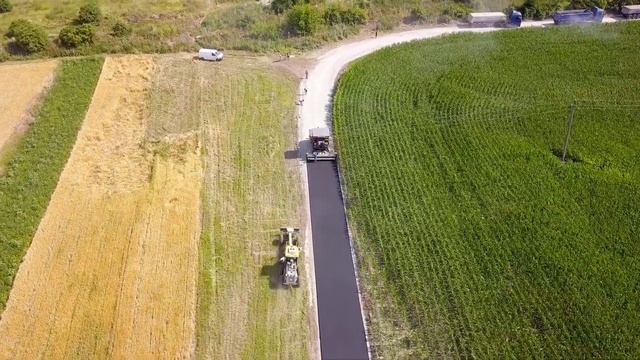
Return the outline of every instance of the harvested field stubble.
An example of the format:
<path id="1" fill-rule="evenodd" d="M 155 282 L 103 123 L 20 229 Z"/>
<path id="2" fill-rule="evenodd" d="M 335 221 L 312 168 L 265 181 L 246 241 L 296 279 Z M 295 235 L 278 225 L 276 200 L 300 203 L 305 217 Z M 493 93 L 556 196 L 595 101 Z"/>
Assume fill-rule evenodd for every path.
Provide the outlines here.
<path id="1" fill-rule="evenodd" d="M 640 241 L 640 124 L 638 120 L 640 77 L 638 70 L 640 23 L 628 22 L 601 26 L 517 30 L 478 35 L 459 35 L 384 49 L 355 63 L 341 78 L 334 102 L 334 120 L 355 243 L 362 261 L 374 354 L 386 358 L 640 358 Z M 564 164 L 557 157 L 565 136 L 568 108 L 575 98 L 577 107 L 569 149 L 572 160 Z"/>
<path id="2" fill-rule="evenodd" d="M 48 61 L 14 64 L 0 65 L 0 89 L 2 89 L 2 96 L 0 96 L 0 160 L 4 145 L 18 132 L 25 129 L 31 115 L 30 110 L 46 86 L 51 83 L 54 77 L 54 71 L 57 65 L 57 61 Z"/>
<path id="3" fill-rule="evenodd" d="M 0 358 L 89 358 L 100 357 L 169 358 L 186 357 L 192 353 L 194 344 L 197 267 L 197 246 L 199 242 L 201 165 L 197 136 L 184 137 L 179 144 L 170 141 L 161 155 L 148 143 L 145 134 L 149 119 L 145 112 L 145 100 L 155 65 L 151 58 L 138 55 L 107 59 L 94 97 L 77 142 L 48 208 L 18 274 L 0 325 Z"/>
<path id="4" fill-rule="evenodd" d="M 295 80 L 263 59 L 246 59 L 230 58 L 221 63 L 193 62 L 189 59 L 178 60 L 166 82 L 192 87 L 191 92 L 178 88 L 173 90 L 196 98 L 168 97 L 187 103 L 203 125 L 203 145 L 205 152 L 204 220 L 200 254 L 200 277 L 198 303 L 197 357 L 212 359 L 303 359 L 309 357 L 309 331 L 305 268 L 301 270 L 301 287 L 296 289 L 279 288 L 278 246 L 274 244 L 280 226 L 301 226 L 299 206 L 301 197 L 296 160 L 285 160 L 284 151 L 295 148 Z"/>

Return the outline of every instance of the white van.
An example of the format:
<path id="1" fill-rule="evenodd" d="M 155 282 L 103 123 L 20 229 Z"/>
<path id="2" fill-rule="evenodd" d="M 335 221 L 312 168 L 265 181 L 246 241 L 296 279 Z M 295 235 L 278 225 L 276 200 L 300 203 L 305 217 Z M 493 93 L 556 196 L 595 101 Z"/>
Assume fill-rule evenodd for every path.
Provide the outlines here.
<path id="1" fill-rule="evenodd" d="M 216 61 L 222 61 L 224 56 L 222 52 L 215 49 L 207 49 L 203 48 L 199 50 L 198 54 L 198 58 L 203 60 Z"/>

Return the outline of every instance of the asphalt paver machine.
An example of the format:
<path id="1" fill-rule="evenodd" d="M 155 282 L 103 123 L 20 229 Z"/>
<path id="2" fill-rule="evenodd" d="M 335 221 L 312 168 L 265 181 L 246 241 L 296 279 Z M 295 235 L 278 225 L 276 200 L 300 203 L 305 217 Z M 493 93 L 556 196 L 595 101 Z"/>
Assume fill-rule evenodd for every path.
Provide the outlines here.
<path id="1" fill-rule="evenodd" d="M 327 127 L 319 127 L 317 128 L 313 128 L 309 130 L 309 137 L 312 148 L 312 152 L 306 154 L 307 161 L 336 161 L 337 155 L 334 149 L 330 131 Z"/>

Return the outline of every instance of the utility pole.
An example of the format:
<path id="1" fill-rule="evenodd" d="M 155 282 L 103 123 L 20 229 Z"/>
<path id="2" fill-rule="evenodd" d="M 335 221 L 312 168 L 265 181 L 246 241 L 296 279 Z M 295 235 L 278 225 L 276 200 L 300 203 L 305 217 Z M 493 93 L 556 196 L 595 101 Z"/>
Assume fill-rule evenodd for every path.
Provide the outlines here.
<path id="1" fill-rule="evenodd" d="M 574 101 L 569 108 L 569 111 L 567 123 L 567 131 L 564 142 L 562 158 L 562 163 L 566 162 L 566 156 L 568 148 L 569 141 L 571 134 L 572 130 L 572 126 L 576 109 L 575 101 Z"/>

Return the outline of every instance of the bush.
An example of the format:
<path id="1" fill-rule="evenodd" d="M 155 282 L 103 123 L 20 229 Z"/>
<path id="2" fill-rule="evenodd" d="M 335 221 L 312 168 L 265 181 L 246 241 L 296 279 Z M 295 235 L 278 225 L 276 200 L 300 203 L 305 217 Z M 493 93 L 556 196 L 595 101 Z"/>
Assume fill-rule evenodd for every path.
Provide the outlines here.
<path id="1" fill-rule="evenodd" d="M 396 27 L 400 22 L 402 20 L 402 16 L 398 14 L 393 12 L 389 12 L 382 15 L 378 18 L 378 26 L 379 30 L 390 30 Z"/>
<path id="2" fill-rule="evenodd" d="M 294 6 L 300 3 L 308 3 L 308 1 L 292 0 L 273 0 L 270 6 L 272 10 L 273 11 L 277 14 L 281 14 L 284 13 L 290 9 Z"/>
<path id="3" fill-rule="evenodd" d="M 84 24 L 76 26 L 70 25 L 66 26 L 61 30 L 59 35 L 59 39 L 62 45 L 66 47 L 75 47 L 79 46 L 83 44 L 88 44 L 93 42 L 95 35 L 95 28 L 93 24 Z"/>
<path id="4" fill-rule="evenodd" d="M 9 0 L 0 0 L 0 13 L 6 13 L 11 11 L 13 7 L 13 6 Z"/>
<path id="5" fill-rule="evenodd" d="M 78 16 L 76 19 L 76 24 L 87 24 L 91 23 L 95 24 L 99 24 L 102 18 L 102 14 L 100 9 L 97 3 L 91 2 L 82 6 L 79 11 Z"/>
<path id="6" fill-rule="evenodd" d="M 529 19 L 541 20 L 549 17 L 562 8 L 558 0 L 525 0 L 522 6 L 518 9 L 522 14 L 524 18 Z"/>
<path id="7" fill-rule="evenodd" d="M 326 24 L 331 25 L 343 24 L 348 25 L 357 25 L 366 23 L 367 19 L 367 15 L 364 9 L 355 7 L 346 7 L 340 3 L 333 3 L 328 5 L 324 12 L 323 17 Z"/>
<path id="8" fill-rule="evenodd" d="M 124 37 L 130 35 L 132 31 L 131 26 L 121 21 L 117 21 L 112 27 L 112 32 L 111 34 L 116 37 Z"/>
<path id="9" fill-rule="evenodd" d="M 570 4 L 570 8 L 575 9 L 583 9 L 592 8 L 590 7 L 596 6 L 600 8 L 605 9 L 607 8 L 608 2 L 607 0 L 572 0 Z"/>
<path id="10" fill-rule="evenodd" d="M 410 16 L 411 20 L 420 23 L 427 23 L 437 21 L 438 17 L 442 15 L 443 9 L 434 6 L 424 7 L 419 6 L 411 9 L 410 12 Z"/>
<path id="11" fill-rule="evenodd" d="M 14 38 L 16 47 L 20 50 L 28 54 L 35 53 L 43 50 L 47 47 L 48 41 L 47 35 L 41 27 L 23 19 L 19 19 L 11 22 L 7 35 Z"/>
<path id="12" fill-rule="evenodd" d="M 614 10 L 619 12 L 623 6 L 628 5 L 635 5 L 640 4 L 640 0 L 609 0 L 607 3 L 607 9 L 609 9 Z"/>
<path id="13" fill-rule="evenodd" d="M 22 19 L 19 19 L 12 21 L 9 26 L 6 36 L 9 38 L 11 38 L 15 36 L 16 32 L 20 31 L 20 29 L 30 26 L 30 22 L 28 20 Z"/>
<path id="14" fill-rule="evenodd" d="M 297 34 L 302 35 L 309 35 L 315 32 L 320 24 L 321 18 L 318 10 L 309 4 L 300 4 L 295 6 L 288 12 L 287 19 L 288 26 Z"/>
<path id="15" fill-rule="evenodd" d="M 470 8 L 462 4 L 458 3 L 449 3 L 442 9 L 442 14 L 448 16 L 452 18 L 462 18 L 466 16 L 471 12 Z"/>

